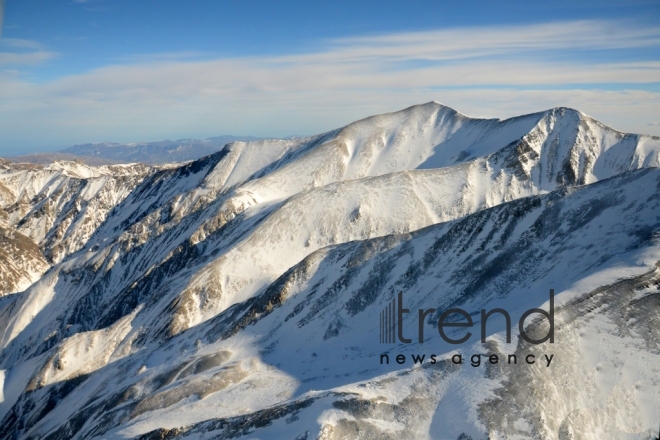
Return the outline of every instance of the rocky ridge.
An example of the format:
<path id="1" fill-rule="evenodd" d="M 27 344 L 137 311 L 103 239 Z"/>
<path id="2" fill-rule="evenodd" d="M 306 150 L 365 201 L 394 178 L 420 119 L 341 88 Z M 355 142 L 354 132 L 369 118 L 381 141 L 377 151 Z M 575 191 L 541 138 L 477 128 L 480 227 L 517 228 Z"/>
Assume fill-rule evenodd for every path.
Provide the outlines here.
<path id="1" fill-rule="evenodd" d="M 659 402 L 657 291 L 660 138 L 620 133 L 575 110 L 559 108 L 502 121 L 470 118 L 434 102 L 357 122 L 311 138 L 233 143 L 213 155 L 182 165 L 155 169 L 140 165 L 96 167 L 62 163 L 38 169 L 2 171 L 0 183 L 4 225 L 32 241 L 50 267 L 29 288 L 0 301 L 0 368 L 4 377 L 1 436 L 56 438 L 237 438 L 243 436 L 314 438 L 597 438 L 607 432 L 619 438 L 649 438 Z M 454 365 L 450 360 L 455 349 L 432 332 L 440 311 L 455 306 L 469 310 L 504 307 L 515 317 L 530 307 L 547 307 L 547 289 L 557 292 L 556 368 Z M 379 345 L 378 313 L 401 290 L 411 311 L 423 306 L 437 308 L 427 323 L 427 343 Z M 529 354 L 542 348 L 516 341 L 505 344 L 502 325 L 494 326 L 485 345 L 476 339 L 457 348 L 464 353 Z M 427 362 L 417 366 L 378 363 L 383 350 L 393 356 L 427 353 Z M 406 333 L 413 334 L 419 323 L 412 316 L 405 324 Z M 543 398 L 528 400 L 529 390 L 545 393 Z M 599 406 L 590 401 L 595 392 L 604 400 Z M 571 382 L 571 396 L 561 390 Z"/>

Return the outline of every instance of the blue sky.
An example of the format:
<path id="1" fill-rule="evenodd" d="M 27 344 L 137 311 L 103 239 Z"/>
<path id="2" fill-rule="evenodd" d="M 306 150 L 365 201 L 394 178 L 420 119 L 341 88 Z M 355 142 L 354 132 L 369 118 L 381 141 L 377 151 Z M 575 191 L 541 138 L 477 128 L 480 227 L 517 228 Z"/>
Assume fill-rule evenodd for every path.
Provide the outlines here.
<path id="1" fill-rule="evenodd" d="M 660 1 L 586 1 L 518 2 L 341 1 L 323 2 L 124 0 L 5 0 L 0 41 L 0 154 L 8 155 L 59 148 L 77 143 L 103 141 L 125 142 L 214 136 L 224 134 L 266 136 L 306 135 L 330 130 L 360 118 L 435 99 L 471 116 L 502 118 L 558 106 L 572 106 L 622 131 L 660 135 Z"/>

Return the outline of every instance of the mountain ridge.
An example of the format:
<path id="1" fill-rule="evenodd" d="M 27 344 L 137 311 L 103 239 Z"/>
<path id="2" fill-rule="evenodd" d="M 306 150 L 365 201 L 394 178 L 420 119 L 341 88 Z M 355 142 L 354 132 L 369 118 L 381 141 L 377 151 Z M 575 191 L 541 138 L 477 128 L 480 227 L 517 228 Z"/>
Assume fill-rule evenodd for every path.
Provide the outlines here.
<path id="1" fill-rule="evenodd" d="M 655 332 L 655 263 L 658 259 L 660 138 L 620 133 L 577 111 L 560 108 L 504 120 L 472 119 L 434 101 L 393 113 L 366 118 L 336 130 L 306 138 L 230 143 L 214 154 L 188 163 L 157 168 L 140 165 L 89 167 L 71 161 L 35 169 L 6 164 L 0 178 L 1 208 L 9 213 L 5 224 L 39 245 L 50 267 L 33 285 L 0 301 L 0 370 L 4 371 L 4 401 L 0 403 L 4 435 L 56 438 L 126 438 L 163 435 L 185 438 L 204 432 L 227 439 L 259 431 L 264 435 L 342 438 L 366 431 L 370 435 L 431 436 L 439 425 L 453 436 L 515 435 L 530 438 L 593 428 L 592 433 L 619 432 L 619 438 L 643 438 L 651 420 L 634 397 L 615 419 L 602 418 L 603 411 L 564 413 L 552 422 L 552 412 L 536 405 L 524 412 L 525 401 L 492 400 L 496 390 L 523 386 L 505 371 L 480 373 L 452 366 L 446 356 L 456 347 L 434 344 L 443 361 L 438 368 L 378 367 L 377 313 L 398 289 L 405 291 L 412 309 L 428 301 L 477 309 L 504 301 L 512 311 L 543 305 L 548 299 L 526 295 L 522 285 L 535 292 L 556 287 L 558 308 L 601 287 L 611 290 L 617 278 L 634 278 L 650 272 L 652 281 L 636 283 L 630 298 L 645 299 L 650 315 L 625 305 Z M 619 315 L 580 309 L 586 321 L 569 321 L 568 337 L 580 344 L 572 328 L 619 337 L 607 325 Z M 636 347 L 650 344 L 634 324 L 624 324 L 622 351 L 647 363 L 658 357 L 657 346 L 644 354 Z M 606 393 L 603 383 L 592 381 L 572 354 L 558 346 L 584 405 L 587 385 Z M 627 371 L 645 385 L 632 393 L 651 400 L 660 393 L 647 374 L 618 364 L 613 356 L 604 358 L 609 371 Z M 435 379 L 453 389 L 471 417 L 453 419 Z M 489 335 L 489 350 L 519 350 L 502 342 L 500 326 Z M 527 377 L 537 388 L 556 383 L 535 373 Z M 356 327 L 352 320 L 367 313 L 366 328 Z M 466 390 L 471 387 L 488 397 L 475 400 Z M 571 400 L 557 392 L 552 406 Z M 402 416 L 413 411 L 419 401 L 419 417 Z M 416 323 L 410 319 L 404 327 L 409 334 Z M 514 415 L 522 422 L 498 423 Z M 410 354 L 411 347 L 399 344 L 395 348 Z M 462 391 L 458 384 L 470 380 L 474 383 Z M 594 356 L 589 347 L 580 347 L 585 356 Z M 461 346 L 468 353 L 482 344 Z M 393 413 L 402 421 L 388 425 Z"/>

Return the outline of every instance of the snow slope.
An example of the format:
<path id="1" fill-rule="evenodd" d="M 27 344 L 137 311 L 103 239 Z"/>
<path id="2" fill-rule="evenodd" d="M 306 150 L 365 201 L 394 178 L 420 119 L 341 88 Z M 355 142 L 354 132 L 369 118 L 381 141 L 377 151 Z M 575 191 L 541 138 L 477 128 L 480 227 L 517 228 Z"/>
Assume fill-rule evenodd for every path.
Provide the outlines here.
<path id="1" fill-rule="evenodd" d="M 55 162 L 45 167 L 5 162 L 0 172 L 0 227 L 7 230 L 3 237 L 13 237 L 10 247 L 0 253 L 0 265 L 3 269 L 3 279 L 0 283 L 0 295 L 22 291 L 39 278 L 52 264 L 60 261 L 70 254 L 80 249 L 98 226 L 103 222 L 110 209 L 122 200 L 151 171 L 143 165 L 123 165 L 91 167 L 78 162 Z"/>
<path id="2" fill-rule="evenodd" d="M 57 438 L 187 438 L 214 437 L 309 438 L 589 438 L 649 438 L 659 413 L 657 287 L 660 138 L 620 133 L 575 110 L 560 108 L 503 121 L 472 119 L 438 103 L 429 103 L 390 114 L 375 116 L 312 138 L 232 143 L 214 155 L 183 165 L 151 169 L 139 166 L 92 167 L 61 163 L 37 170 L 5 170 L 0 180 L 7 224 L 37 241 L 53 266 L 26 290 L 0 300 L 0 370 L 4 371 L 1 436 Z M 507 345 L 502 323 L 494 320 L 485 345 L 476 337 L 459 347 L 442 342 L 435 329 L 441 311 L 456 306 L 477 313 L 482 308 L 505 307 L 516 321 L 525 310 L 547 304 L 549 288 L 556 289 L 556 343 L 533 346 L 516 337 Z M 379 343 L 379 314 L 400 290 L 412 315 L 405 320 L 404 334 L 417 334 L 417 308 L 437 308 L 427 317 L 424 343 L 385 345 Z M 517 354 L 521 365 L 454 365 L 450 359 L 455 352 Z M 522 365 L 523 354 L 554 355 L 551 365 Z M 426 354 L 426 362 L 413 368 L 411 354 Z M 383 352 L 390 354 L 390 365 L 378 363 Z M 408 358 L 402 366 L 393 360 L 399 353 Z M 529 332 L 543 327 L 527 321 Z"/>

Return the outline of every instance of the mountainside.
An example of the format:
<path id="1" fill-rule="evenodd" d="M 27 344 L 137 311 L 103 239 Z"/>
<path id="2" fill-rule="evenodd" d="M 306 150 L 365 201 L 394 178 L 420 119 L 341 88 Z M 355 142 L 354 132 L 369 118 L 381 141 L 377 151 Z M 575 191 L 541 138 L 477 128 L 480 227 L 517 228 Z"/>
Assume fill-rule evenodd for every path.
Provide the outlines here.
<path id="1" fill-rule="evenodd" d="M 41 250 L 33 240 L 17 232 L 10 229 L 0 228 L 0 296 L 9 293 L 23 291 L 40 278 L 40 277 L 50 266 L 44 258 Z"/>
<path id="2" fill-rule="evenodd" d="M 129 194 L 144 177 L 153 170 L 141 164 L 90 167 L 78 162 L 56 162 L 45 167 L 18 165 L 6 162 L 0 172 L 0 215 L 3 227 L 8 228 L 13 232 L 4 235 L 6 240 L 12 237 L 12 251 L 6 249 L 0 256 L 0 266 L 14 269 L 3 271 L 5 282 L 0 287 L 0 295 L 20 291 L 31 284 L 53 264 L 62 260 L 68 255 L 80 249 L 113 207 Z M 32 261 L 34 267 L 30 270 L 23 268 L 17 271 L 16 266 L 25 266 L 19 260 Z"/>
<path id="3" fill-rule="evenodd" d="M 230 143 L 216 153 L 183 165 L 154 168 L 138 164 L 92 167 L 74 162 L 57 162 L 42 168 L 0 163 L 0 228 L 29 251 L 16 260 L 16 252 L 0 253 L 0 266 L 14 268 L 0 305 L 0 438 L 359 438 L 599 438 L 650 439 L 660 416 L 660 291 L 660 138 L 620 133 L 575 110 L 559 108 L 506 120 L 473 119 L 434 102 L 357 122 L 311 138 Z M 527 308 L 549 308 L 548 289 L 554 289 L 555 342 L 536 345 L 518 337 L 517 321 Z M 448 344 L 437 334 L 442 312 L 452 308 L 466 309 L 474 320 L 473 338 L 459 345 Z M 400 293 L 409 312 L 401 330 L 412 342 L 383 345 L 380 315 Z M 501 318 L 489 320 L 486 342 L 479 341 L 480 309 L 505 308 L 514 322 L 510 344 Z M 468 359 L 474 354 L 499 354 L 500 363 L 472 366 Z M 546 321 L 528 319 L 524 327 L 531 335 L 547 331 Z M 451 362 L 455 353 L 465 354 L 465 364 Z M 512 353 L 519 361 L 515 366 L 503 362 Z M 416 309 L 435 309 L 419 320 Z M 530 353 L 539 360 L 533 364 L 522 363 Z M 415 364 L 411 356 L 425 355 L 424 362 Z"/>

